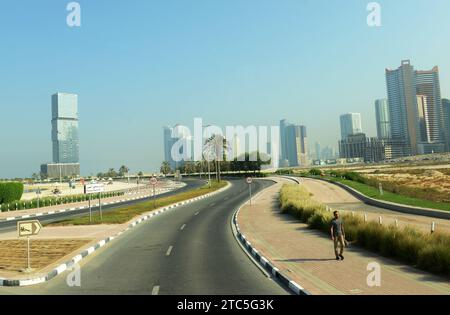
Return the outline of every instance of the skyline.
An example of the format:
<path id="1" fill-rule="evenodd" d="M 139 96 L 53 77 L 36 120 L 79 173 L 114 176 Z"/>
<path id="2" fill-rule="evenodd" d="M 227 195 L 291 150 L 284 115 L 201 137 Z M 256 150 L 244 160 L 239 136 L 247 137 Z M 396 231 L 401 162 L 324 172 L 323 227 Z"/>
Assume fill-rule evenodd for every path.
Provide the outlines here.
<path id="1" fill-rule="evenodd" d="M 6 4 L 0 15 L 0 30 L 6 50 L 0 55 L 0 65 L 4 71 L 0 79 L 3 89 L 0 100 L 4 120 L 0 130 L 15 130 L 11 133 L 0 132 L 2 145 L 0 177 L 30 176 L 42 162 L 51 161 L 50 120 L 50 96 L 58 91 L 78 94 L 80 118 L 80 157 L 83 175 L 126 164 L 134 171 L 153 171 L 158 169 L 163 158 L 162 127 L 179 123 L 190 126 L 194 117 L 202 117 L 206 123 L 221 125 L 275 125 L 284 118 L 307 127 L 311 146 L 316 142 L 336 148 L 339 135 L 339 115 L 349 112 L 361 112 L 363 131 L 372 136 L 376 135 L 374 100 L 386 98 L 385 68 L 396 68 L 401 60 L 410 58 L 416 69 L 430 69 L 436 65 L 440 67 L 442 98 L 450 98 L 450 61 L 446 53 L 450 45 L 444 41 L 450 27 L 450 21 L 444 19 L 450 4 L 444 1 L 399 1 L 395 3 L 381 1 L 383 27 L 370 29 L 365 22 L 367 1 L 334 1 L 300 2 L 296 1 L 270 2 L 259 5 L 254 1 L 200 2 L 187 5 L 177 1 L 149 4 L 141 0 L 136 8 L 119 3 L 108 7 L 105 2 L 91 3 L 79 0 L 82 8 L 82 25 L 80 29 L 70 29 L 65 24 L 65 0 L 59 6 L 49 1 L 29 4 L 21 1 Z M 420 18 L 421 26 L 414 24 Z M 334 13 L 327 16 L 326 9 Z"/>

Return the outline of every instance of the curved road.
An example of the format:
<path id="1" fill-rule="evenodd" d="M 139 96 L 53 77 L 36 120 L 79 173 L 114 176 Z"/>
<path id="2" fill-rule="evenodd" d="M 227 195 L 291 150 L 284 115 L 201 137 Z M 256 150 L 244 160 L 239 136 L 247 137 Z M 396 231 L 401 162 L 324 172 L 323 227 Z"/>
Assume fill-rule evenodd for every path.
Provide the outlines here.
<path id="1" fill-rule="evenodd" d="M 244 180 L 231 180 L 232 186 L 223 192 L 208 198 L 165 213 L 139 225 L 107 245 L 81 263 L 81 287 L 69 287 L 66 283 L 67 272 L 48 282 L 38 286 L 17 288 L 0 288 L 0 294 L 127 294 L 202 295 L 271 295 L 288 294 L 284 289 L 271 279 L 266 277 L 251 261 L 238 244 L 232 233 L 230 222 L 234 211 L 243 203 L 248 200 L 248 187 Z M 255 181 L 252 188 L 255 193 L 272 184 L 268 181 Z"/>
<path id="2" fill-rule="evenodd" d="M 69 212 L 57 213 L 41 216 L 37 218 L 33 217 L 29 219 L 38 219 L 42 223 L 46 224 L 65 219 L 77 217 L 87 214 L 89 214 L 89 208 Z M 187 185 L 182 188 L 161 194 L 157 196 L 158 198 L 170 196 L 201 187 L 201 186 L 205 185 L 205 181 L 196 179 L 182 180 Z M 132 200 L 112 205 L 102 205 L 102 212 L 104 213 L 121 207 L 135 204 L 147 201 L 152 199 L 152 197 L 138 200 Z M 17 220 L 5 221 L 0 222 L 0 233 L 3 233 L 13 231 L 17 229 L 17 221 L 24 221 L 24 219 Z M 99 211 L 98 207 L 93 206 L 91 211 Z M 15 212 L 15 214 L 20 215 L 20 211 Z"/>

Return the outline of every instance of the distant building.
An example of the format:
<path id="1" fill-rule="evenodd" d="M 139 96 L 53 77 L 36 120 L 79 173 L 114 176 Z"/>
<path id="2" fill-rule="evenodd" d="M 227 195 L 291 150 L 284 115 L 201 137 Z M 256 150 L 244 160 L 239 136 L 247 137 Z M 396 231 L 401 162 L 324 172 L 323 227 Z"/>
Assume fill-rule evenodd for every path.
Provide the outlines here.
<path id="1" fill-rule="evenodd" d="M 446 147 L 446 152 L 450 152 L 450 100 L 448 99 L 442 99 L 443 111 L 444 125 L 443 127 L 444 131 L 444 135 Z"/>
<path id="2" fill-rule="evenodd" d="M 356 134 L 362 133 L 361 113 L 348 113 L 340 116 L 341 140 L 346 140 L 348 136 Z"/>
<path id="3" fill-rule="evenodd" d="M 387 99 L 380 99 L 375 101 L 375 109 L 376 119 L 377 131 L 377 135 L 379 139 L 389 139 L 391 136 L 391 128 L 390 123 L 389 108 Z"/>
<path id="4" fill-rule="evenodd" d="M 78 97 L 76 94 L 62 93 L 57 93 L 52 96 L 51 102 L 52 106 L 52 137 L 53 163 L 45 164 L 41 165 L 41 173 L 43 177 L 51 178 L 76 177 L 80 175 L 79 153 L 78 114 Z"/>
<path id="5" fill-rule="evenodd" d="M 281 153 L 280 166 L 283 167 L 288 167 L 304 166 L 309 164 L 308 159 L 308 147 L 306 127 L 292 124 L 288 123 L 285 119 L 280 122 Z"/>
<path id="6" fill-rule="evenodd" d="M 78 123 L 78 96 L 74 94 L 61 93 L 57 93 L 52 96 L 52 131 L 53 153 L 53 163 L 79 163 L 79 146 Z"/>
<path id="7" fill-rule="evenodd" d="M 345 140 L 341 140 L 339 143 L 340 159 L 353 159 L 362 160 L 366 162 L 378 162 L 390 159 L 392 159 L 392 145 L 390 141 L 385 139 L 373 138 L 368 138 L 363 132 L 358 134 L 350 135 Z"/>
<path id="8" fill-rule="evenodd" d="M 437 66 L 428 71 L 415 71 L 409 60 L 404 60 L 398 69 L 394 70 L 386 69 L 386 77 L 391 127 L 391 138 L 393 143 L 393 150 L 394 158 L 420 154 L 437 153 L 442 153 L 445 149 L 445 142 L 444 119 L 440 88 L 439 75 L 439 70 Z"/>
<path id="9" fill-rule="evenodd" d="M 51 163 L 49 164 L 45 164 L 41 165 L 41 174 L 48 178 L 62 178 L 60 179 L 78 177 L 80 173 L 80 164 L 78 163 L 61 163 L 57 164 L 55 163 Z"/>
<path id="10" fill-rule="evenodd" d="M 419 129 L 419 133 L 421 137 L 418 142 L 418 154 L 441 153 L 445 151 L 445 143 L 444 139 L 445 135 L 444 128 L 444 121 L 440 88 L 439 73 L 438 67 L 436 65 L 432 70 L 426 71 L 415 71 L 416 91 L 418 102 L 419 110 L 422 115 L 419 120 L 422 124 Z"/>
<path id="11" fill-rule="evenodd" d="M 404 60 L 399 68 L 394 70 L 386 69 L 386 80 L 388 100 L 390 116 L 391 137 L 395 142 L 394 153 L 395 157 L 401 157 L 417 154 L 417 121 L 416 112 L 417 106 L 416 89 L 414 69 L 409 60 Z"/>

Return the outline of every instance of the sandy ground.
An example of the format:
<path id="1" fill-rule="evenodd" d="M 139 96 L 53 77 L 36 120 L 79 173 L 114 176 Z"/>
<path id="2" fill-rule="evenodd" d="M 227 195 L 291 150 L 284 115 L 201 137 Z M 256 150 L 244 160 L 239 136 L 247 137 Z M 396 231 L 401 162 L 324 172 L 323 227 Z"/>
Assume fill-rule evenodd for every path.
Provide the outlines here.
<path id="1" fill-rule="evenodd" d="M 30 240 L 30 264 L 32 269 L 41 269 L 58 260 L 91 241 L 87 239 L 76 239 L 72 240 L 66 239 L 51 240 L 37 239 Z M 25 274 L 24 270 L 27 266 L 27 243 L 26 239 L 21 239 L 19 240 L 0 240 L 0 271 L 2 274 Z"/>
<path id="2" fill-rule="evenodd" d="M 387 225 L 394 224 L 397 219 L 400 227 L 407 225 L 411 225 L 416 227 L 425 232 L 431 232 L 431 223 L 435 221 L 436 231 L 450 232 L 450 220 L 437 219 L 429 217 L 405 214 L 367 205 L 362 202 L 343 189 L 335 185 L 322 181 L 310 179 L 304 179 L 303 183 L 308 190 L 312 193 L 314 199 L 329 206 L 333 209 L 344 211 L 352 212 L 356 215 L 364 216 L 366 213 L 368 220 L 379 221 L 380 216 L 382 219 L 382 223 Z"/>

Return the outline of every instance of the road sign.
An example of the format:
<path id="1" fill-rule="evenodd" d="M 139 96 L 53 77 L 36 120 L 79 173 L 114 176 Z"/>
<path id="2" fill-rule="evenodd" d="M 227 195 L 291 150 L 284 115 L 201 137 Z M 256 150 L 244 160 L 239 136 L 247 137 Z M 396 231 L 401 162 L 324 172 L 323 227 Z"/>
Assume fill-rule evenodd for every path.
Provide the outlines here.
<path id="1" fill-rule="evenodd" d="M 155 185 L 159 182 L 158 181 L 156 177 L 152 177 L 150 180 L 151 185 Z"/>
<path id="2" fill-rule="evenodd" d="M 104 192 L 104 184 L 98 183 L 94 183 L 96 184 L 88 184 L 84 186 L 84 193 L 86 194 L 99 193 Z"/>
<path id="3" fill-rule="evenodd" d="M 17 223 L 17 228 L 19 237 L 27 237 L 35 235 L 38 235 L 40 231 L 42 228 L 42 226 L 38 220 L 34 220 L 30 221 L 22 221 Z"/>
<path id="4" fill-rule="evenodd" d="M 254 181 L 253 180 L 252 177 L 248 177 L 246 180 L 247 183 L 250 184 Z"/>

